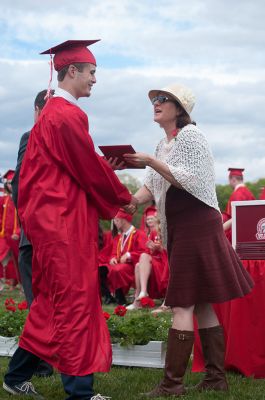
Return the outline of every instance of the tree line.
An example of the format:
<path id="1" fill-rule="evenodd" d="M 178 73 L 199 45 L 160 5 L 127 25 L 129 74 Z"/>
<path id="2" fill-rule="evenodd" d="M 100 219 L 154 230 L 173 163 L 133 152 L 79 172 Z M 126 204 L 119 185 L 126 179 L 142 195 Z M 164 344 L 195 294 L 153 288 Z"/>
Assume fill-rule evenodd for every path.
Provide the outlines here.
<path id="1" fill-rule="evenodd" d="M 221 211 L 225 210 L 228 200 L 232 192 L 232 188 L 227 184 L 225 185 L 217 184 L 216 187 L 217 196 L 219 204 Z M 141 186 L 141 182 L 136 178 L 127 173 L 118 175 L 123 184 L 128 188 L 131 193 L 135 193 Z M 245 184 L 250 190 L 253 194 L 256 199 L 259 199 L 260 194 L 262 190 L 265 185 L 265 178 L 262 178 L 255 182 L 245 182 Z M 140 226 L 143 210 L 146 206 L 139 206 L 138 211 L 133 218 L 133 223 L 138 229 Z M 110 221 L 102 221 L 102 225 L 103 229 L 110 229 Z"/>

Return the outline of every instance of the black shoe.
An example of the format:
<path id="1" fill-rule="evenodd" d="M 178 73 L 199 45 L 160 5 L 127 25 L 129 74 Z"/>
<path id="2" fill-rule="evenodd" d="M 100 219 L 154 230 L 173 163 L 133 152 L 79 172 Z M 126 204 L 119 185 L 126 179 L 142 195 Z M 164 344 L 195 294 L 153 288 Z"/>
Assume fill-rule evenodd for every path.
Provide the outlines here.
<path id="1" fill-rule="evenodd" d="M 107 295 L 106 297 L 105 295 L 104 304 L 106 305 L 113 304 L 117 304 L 116 299 L 111 295 Z"/>
<path id="2" fill-rule="evenodd" d="M 126 298 L 123 293 L 122 289 L 117 289 L 115 292 L 115 297 L 116 301 L 118 304 L 119 305 L 124 305 L 125 307 L 126 303 Z"/>
<path id="3" fill-rule="evenodd" d="M 35 370 L 34 376 L 38 377 L 45 378 L 49 377 L 53 375 L 53 367 L 49 364 L 43 360 L 40 360 L 39 364 L 36 371 Z"/>
<path id="4" fill-rule="evenodd" d="M 23 382 L 13 386 L 8 386 L 4 381 L 3 385 L 3 389 L 7 391 L 9 394 L 16 395 L 21 395 L 30 396 L 37 399 L 42 400 L 46 399 L 38 393 L 36 391 L 33 385 L 30 381 L 26 381 L 24 382 Z"/>

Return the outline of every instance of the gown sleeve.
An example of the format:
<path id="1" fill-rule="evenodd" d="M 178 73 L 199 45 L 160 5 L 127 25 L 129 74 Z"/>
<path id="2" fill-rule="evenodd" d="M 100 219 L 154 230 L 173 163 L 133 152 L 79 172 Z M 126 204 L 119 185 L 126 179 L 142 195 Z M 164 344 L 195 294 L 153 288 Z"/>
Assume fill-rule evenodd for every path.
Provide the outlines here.
<path id="1" fill-rule="evenodd" d="M 130 203 L 131 199 L 131 195 L 127 189 L 120 181 L 107 162 L 95 152 L 94 145 L 92 140 L 88 132 L 88 123 L 86 115 L 80 110 L 74 111 L 74 113 L 72 108 L 71 114 L 66 112 L 64 118 L 59 121 L 55 119 L 53 121 L 42 119 L 42 128 L 46 129 L 46 133 L 43 137 L 44 143 L 43 144 L 49 152 L 55 163 L 65 170 L 82 188 L 87 194 L 91 201 L 99 212 L 100 218 L 111 218 L 115 216 L 120 206 Z"/>

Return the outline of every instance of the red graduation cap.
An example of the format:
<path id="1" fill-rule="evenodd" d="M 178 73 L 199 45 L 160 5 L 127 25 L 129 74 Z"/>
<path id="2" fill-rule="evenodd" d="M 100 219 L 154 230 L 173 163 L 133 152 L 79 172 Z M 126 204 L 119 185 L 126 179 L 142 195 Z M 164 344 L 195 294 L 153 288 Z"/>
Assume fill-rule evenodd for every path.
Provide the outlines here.
<path id="1" fill-rule="evenodd" d="M 151 216 L 156 216 L 157 214 L 157 210 L 155 206 L 151 206 L 147 207 L 144 211 L 144 213 L 146 217 Z"/>
<path id="2" fill-rule="evenodd" d="M 70 40 L 66 41 L 47 50 L 40 53 L 41 54 L 55 54 L 53 62 L 54 62 L 54 67 L 56 71 L 60 71 L 64 67 L 71 64 L 76 63 L 90 63 L 96 65 L 96 60 L 94 56 L 91 51 L 86 48 L 95 43 L 101 39 L 96 40 Z"/>
<path id="3" fill-rule="evenodd" d="M 244 168 L 228 168 L 228 171 L 230 171 L 229 173 L 229 177 L 234 176 L 238 176 L 243 177 L 243 174 Z"/>
<path id="4" fill-rule="evenodd" d="M 7 173 L 6 171 L 4 175 L 3 173 L 3 178 L 7 181 L 11 181 L 15 173 L 15 171 L 13 170 L 8 170 Z"/>
<path id="5" fill-rule="evenodd" d="M 132 215 L 126 212 L 121 208 L 120 210 L 119 208 L 119 210 L 115 217 L 116 218 L 126 219 L 129 222 L 131 222 L 133 217 Z"/>

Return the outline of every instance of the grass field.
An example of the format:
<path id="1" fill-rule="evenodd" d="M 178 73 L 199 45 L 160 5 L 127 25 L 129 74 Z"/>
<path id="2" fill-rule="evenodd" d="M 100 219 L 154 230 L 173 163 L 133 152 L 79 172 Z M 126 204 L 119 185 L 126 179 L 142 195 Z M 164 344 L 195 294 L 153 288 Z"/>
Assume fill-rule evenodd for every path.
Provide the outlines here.
<path id="1" fill-rule="evenodd" d="M 96 374 L 95 379 L 95 393 L 100 393 L 106 396 L 110 396 L 114 400 L 134 400 L 144 398 L 139 394 L 150 390 L 159 382 L 163 375 L 163 371 L 159 369 L 141 368 L 113 367 L 110 373 L 106 374 Z M 227 373 L 230 388 L 228 393 L 209 392 L 205 393 L 199 393 L 194 390 L 189 390 L 185 396 L 180 398 L 184 400 L 211 400 L 215 399 L 236 400 L 265 400 L 265 380 L 255 380 L 251 378 L 245 378 L 240 375 L 231 373 Z M 62 400 L 66 398 L 60 379 L 60 375 L 56 373 L 51 378 L 33 378 L 33 383 L 38 391 L 48 400 Z M 1 377 L 0 392 L 0 400 L 10 400 L 12 397 L 2 389 L 3 376 L 7 368 L 9 359 L 4 357 L 0 357 L 0 373 Z M 198 373 L 192 373 L 188 371 L 185 378 L 185 383 L 189 388 L 198 383 L 202 375 Z M 6 290 L 0 295 L 0 306 L 3 304 L 6 297 L 13 297 L 14 299 L 21 300 L 23 295 L 17 290 L 10 292 Z M 27 399 L 27 396 L 20 396 L 21 399 Z M 108 306 L 103 308 L 112 311 Z"/>
<path id="2" fill-rule="evenodd" d="M 163 375 L 163 371 L 149 368 L 133 368 L 113 367 L 109 374 L 96 374 L 95 378 L 95 392 L 111 397 L 114 400 L 134 400 L 143 398 L 140 393 L 148 391 L 154 387 L 159 381 Z M 227 375 L 230 387 L 229 393 L 207 392 L 201 394 L 191 389 L 185 396 L 180 399 L 195 400 L 212 400 L 216 399 L 235 400 L 265 400 L 265 380 L 254 380 L 250 378 L 245 378 L 235 374 L 229 373 Z M 60 375 L 56 373 L 51 378 L 33 378 L 33 383 L 38 391 L 48 400 L 64 400 L 66 396 L 62 388 L 60 379 Z M 185 383 L 190 387 L 195 384 L 200 380 L 201 374 L 187 372 Z M 7 358 L 1 357 L 0 362 L 1 383 L 2 383 L 3 375 L 6 370 L 8 362 Z M 0 400 L 10 400 L 11 396 L 0 387 Z M 20 396 L 22 400 L 28 396 Z"/>

